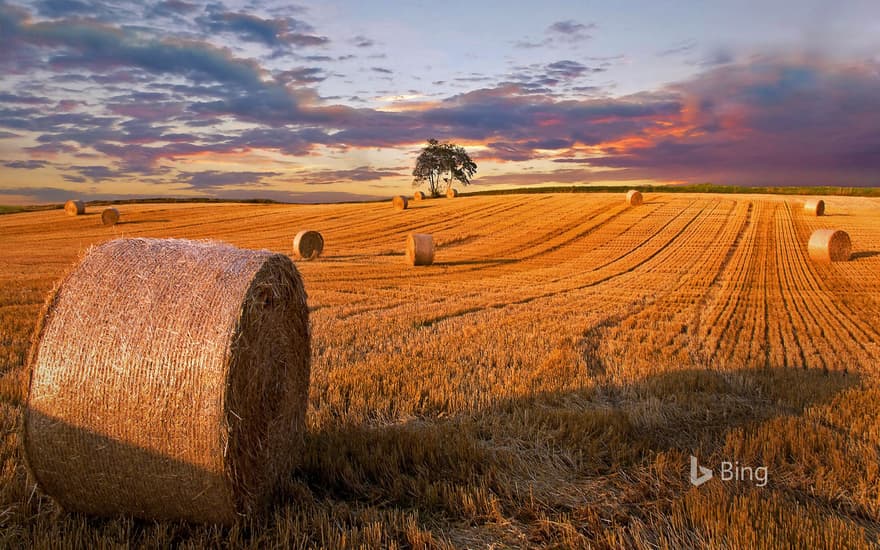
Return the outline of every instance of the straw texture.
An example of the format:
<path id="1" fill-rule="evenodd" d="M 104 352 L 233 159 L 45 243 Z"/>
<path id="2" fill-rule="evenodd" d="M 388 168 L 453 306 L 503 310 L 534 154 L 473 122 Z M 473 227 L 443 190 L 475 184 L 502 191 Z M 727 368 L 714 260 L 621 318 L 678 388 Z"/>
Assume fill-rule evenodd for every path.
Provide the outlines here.
<path id="1" fill-rule="evenodd" d="M 826 229 L 813 231 L 808 244 L 808 252 L 812 260 L 819 262 L 828 262 L 849 261 L 851 253 L 851 240 L 849 236 L 846 232 L 840 230 Z"/>
<path id="2" fill-rule="evenodd" d="M 71 216 L 83 215 L 85 212 L 85 205 L 82 201 L 78 200 L 68 200 L 65 204 L 64 209 L 67 214 Z"/>
<path id="3" fill-rule="evenodd" d="M 434 248 L 432 236 L 428 234 L 423 234 L 413 233 L 408 235 L 406 247 L 406 259 L 409 264 L 415 266 L 423 266 L 432 265 L 434 258 Z"/>
<path id="4" fill-rule="evenodd" d="M 825 212 L 825 205 L 824 200 L 818 199 L 807 200 L 804 204 L 804 210 L 807 215 L 818 216 L 823 216 Z"/>
<path id="5" fill-rule="evenodd" d="M 323 250 L 324 244 L 324 240 L 322 236 L 319 232 L 311 230 L 303 230 L 296 234 L 293 242 L 294 254 L 297 257 L 303 259 L 313 259 L 319 257 Z"/>
<path id="6" fill-rule="evenodd" d="M 242 514 L 258 516 L 265 511 L 271 493 L 290 472 L 301 445 L 308 394 L 310 346 L 306 297 L 300 275 L 288 257 L 270 252 L 243 250 L 221 244 L 169 239 L 117 239 L 93 248 L 50 296 L 43 311 L 29 359 L 32 375 L 24 422 L 24 449 L 29 468 L 42 488 L 68 510 L 101 515 L 124 513 L 146 518 L 229 523 Z"/>
<path id="7" fill-rule="evenodd" d="M 396 210 L 404 210 L 408 208 L 408 200 L 406 197 L 398 195 L 393 198 L 393 205 Z"/>
<path id="8" fill-rule="evenodd" d="M 425 195 L 424 193 L 420 191 L 416 191 L 413 196 L 413 200 L 416 201 L 421 201 L 425 199 Z"/>
<path id="9" fill-rule="evenodd" d="M 449 198 L 454 198 L 458 196 L 458 190 L 454 188 L 450 187 L 447 191 L 446 195 L 448 199 Z"/>
<path id="10" fill-rule="evenodd" d="M 119 211 L 115 208 L 107 208 L 102 211 L 101 219 L 104 226 L 111 226 L 116 224 L 119 220 L 120 216 Z"/>
<path id="11" fill-rule="evenodd" d="M 637 206 L 643 204 L 643 197 L 640 191 L 634 190 L 629 190 L 626 196 L 626 202 L 631 206 Z"/>

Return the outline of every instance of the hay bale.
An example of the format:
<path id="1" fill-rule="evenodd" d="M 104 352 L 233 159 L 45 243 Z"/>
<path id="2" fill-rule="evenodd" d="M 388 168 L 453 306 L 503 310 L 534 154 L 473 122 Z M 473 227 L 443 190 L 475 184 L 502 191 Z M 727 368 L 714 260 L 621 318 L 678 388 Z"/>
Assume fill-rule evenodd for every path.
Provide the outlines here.
<path id="1" fill-rule="evenodd" d="M 101 219 L 104 226 L 111 226 L 116 224 L 119 220 L 120 215 L 118 209 L 110 207 L 112 208 L 107 208 L 102 211 Z"/>
<path id="2" fill-rule="evenodd" d="M 294 255 L 299 258 L 308 260 L 316 258 L 320 256 L 323 250 L 324 245 L 324 241 L 322 236 L 319 232 L 311 230 L 303 230 L 296 235 L 293 242 Z"/>
<path id="3" fill-rule="evenodd" d="M 626 196 L 626 201 L 628 205 L 633 206 L 637 206 L 643 204 L 643 198 L 642 193 L 637 190 L 629 190 Z"/>
<path id="4" fill-rule="evenodd" d="M 804 210 L 807 215 L 816 216 L 823 216 L 825 212 L 825 205 L 824 200 L 818 199 L 809 199 L 804 204 Z"/>
<path id="5" fill-rule="evenodd" d="M 67 214 L 71 216 L 76 216 L 85 214 L 85 204 L 80 200 L 68 200 L 65 204 L 64 209 Z"/>
<path id="6" fill-rule="evenodd" d="M 450 187 L 447 191 L 446 195 L 448 199 L 449 198 L 454 198 L 458 196 L 458 190 L 454 188 Z"/>
<path id="7" fill-rule="evenodd" d="M 425 195 L 424 193 L 420 191 L 416 191 L 413 196 L 413 200 L 416 201 L 421 201 L 425 199 Z"/>
<path id="8" fill-rule="evenodd" d="M 813 231 L 808 244 L 808 252 L 812 260 L 819 262 L 826 262 L 849 261 L 851 253 L 851 241 L 849 235 L 842 230 L 824 229 Z"/>
<path id="9" fill-rule="evenodd" d="M 92 248 L 49 298 L 41 316 L 29 361 L 32 375 L 24 420 L 24 450 L 29 468 L 40 486 L 67 510 L 107 516 L 123 513 L 145 518 L 229 523 L 241 515 L 258 517 L 267 511 L 269 496 L 288 475 L 302 444 L 309 383 L 310 338 L 306 297 L 300 275 L 289 257 L 265 251 L 242 250 L 224 244 L 170 239 L 117 239 Z"/>
<path id="10" fill-rule="evenodd" d="M 415 266 L 423 266 L 432 265 L 434 258 L 434 248 L 432 236 L 428 234 L 423 234 L 413 233 L 408 235 L 406 247 L 406 257 L 409 264 Z"/>
<path id="11" fill-rule="evenodd" d="M 404 210 L 408 208 L 408 200 L 406 197 L 398 195 L 393 198 L 393 205 L 396 210 Z"/>

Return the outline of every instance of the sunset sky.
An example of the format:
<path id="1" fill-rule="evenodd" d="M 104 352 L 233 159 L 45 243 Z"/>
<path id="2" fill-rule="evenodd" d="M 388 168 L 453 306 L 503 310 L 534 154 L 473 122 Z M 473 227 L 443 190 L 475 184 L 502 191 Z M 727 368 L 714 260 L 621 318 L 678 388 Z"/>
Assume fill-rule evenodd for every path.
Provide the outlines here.
<path id="1" fill-rule="evenodd" d="M 414 158 L 429 137 L 463 144 L 480 167 L 473 182 L 476 190 L 504 186 L 704 182 L 753 185 L 880 185 L 880 1 L 737 1 L 519 2 L 203 2 L 172 0 L 152 3 L 73 0 L 0 2 L 0 204 L 59 202 L 74 196 L 89 199 L 183 196 L 272 199 L 301 202 L 358 200 L 411 192 Z"/>

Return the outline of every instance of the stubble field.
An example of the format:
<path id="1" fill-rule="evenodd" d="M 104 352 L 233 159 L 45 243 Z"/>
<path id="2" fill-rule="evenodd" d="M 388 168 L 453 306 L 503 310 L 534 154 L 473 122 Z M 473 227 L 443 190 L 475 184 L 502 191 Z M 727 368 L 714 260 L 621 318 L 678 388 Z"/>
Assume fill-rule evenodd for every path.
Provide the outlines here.
<path id="1" fill-rule="evenodd" d="M 120 206 L 122 224 L 102 228 L 99 207 L 73 219 L 58 211 L 0 215 L 0 546 L 223 545 L 265 547 L 715 547 L 872 547 L 880 530 L 880 198 L 826 198 L 829 216 L 806 217 L 799 198 L 756 195 L 652 194 L 641 207 L 627 208 L 620 194 L 552 194 L 427 200 L 399 213 L 387 203 L 331 205 L 137 204 Z M 296 262 L 306 282 L 312 326 L 312 376 L 306 444 L 300 464 L 278 495 L 274 516 L 225 528 L 127 519 L 94 519 L 62 512 L 27 479 L 18 433 L 27 384 L 26 357 L 37 314 L 47 292 L 89 245 L 122 235 L 211 239 L 290 254 L 294 233 L 305 228 L 321 231 L 327 244 L 320 260 Z M 852 236 L 854 255 L 850 262 L 819 266 L 808 259 L 806 244 L 812 230 L 827 227 L 843 229 Z M 768 468 L 767 485 L 715 478 L 699 488 L 688 482 L 689 455 L 716 469 L 721 460 Z M 410 231 L 434 234 L 435 265 L 415 269 L 404 264 L 404 240 Z"/>

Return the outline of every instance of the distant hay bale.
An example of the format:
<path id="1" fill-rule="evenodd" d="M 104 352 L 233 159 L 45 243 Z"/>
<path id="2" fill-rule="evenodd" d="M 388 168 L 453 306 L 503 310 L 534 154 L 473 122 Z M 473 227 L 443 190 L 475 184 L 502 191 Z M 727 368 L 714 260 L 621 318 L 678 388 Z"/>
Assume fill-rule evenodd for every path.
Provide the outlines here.
<path id="1" fill-rule="evenodd" d="M 626 196 L 626 202 L 631 206 L 637 206 L 643 204 L 643 198 L 642 193 L 637 190 L 629 190 Z"/>
<path id="2" fill-rule="evenodd" d="M 408 208 L 408 200 L 405 196 L 398 195 L 393 198 L 393 205 L 396 210 L 404 210 Z"/>
<path id="3" fill-rule="evenodd" d="M 828 262 L 849 261 L 851 253 L 851 240 L 848 234 L 842 230 L 824 229 L 813 231 L 808 244 L 808 249 L 811 259 L 818 262 Z"/>
<path id="4" fill-rule="evenodd" d="M 448 199 L 449 198 L 456 198 L 458 195 L 458 190 L 450 187 L 447 191 L 446 195 Z"/>
<path id="5" fill-rule="evenodd" d="M 24 451 L 29 468 L 40 486 L 66 510 L 106 516 L 128 514 L 145 518 L 230 523 L 238 516 L 262 516 L 281 481 L 288 478 L 302 444 L 309 383 L 310 338 L 306 297 L 300 275 L 289 257 L 265 251 L 241 250 L 225 244 L 171 239 L 117 239 L 92 248 L 49 298 L 41 315 L 29 360 L 32 378 L 24 418 Z"/>
<path id="6" fill-rule="evenodd" d="M 420 191 L 416 191 L 413 195 L 413 200 L 416 201 L 421 201 L 425 199 L 425 195 L 424 193 Z"/>
<path id="7" fill-rule="evenodd" d="M 64 209 L 67 214 L 71 216 L 76 216 L 85 214 L 85 204 L 80 200 L 68 200 L 65 204 Z"/>
<path id="8" fill-rule="evenodd" d="M 434 258 L 434 248 L 432 236 L 428 234 L 423 234 L 413 233 L 408 235 L 406 247 L 406 257 L 409 264 L 415 266 L 423 266 L 432 265 Z"/>
<path id="9" fill-rule="evenodd" d="M 104 226 L 111 226 L 116 224 L 119 220 L 120 216 L 119 212 L 116 208 L 107 208 L 102 211 L 101 219 Z"/>
<path id="10" fill-rule="evenodd" d="M 323 250 L 324 245 L 324 241 L 322 236 L 319 232 L 311 230 L 303 230 L 296 235 L 293 242 L 294 254 L 296 257 L 307 260 L 316 258 L 320 256 Z"/>
<path id="11" fill-rule="evenodd" d="M 824 200 L 818 199 L 809 199 L 804 204 L 804 210 L 807 215 L 819 216 L 823 216 L 825 211 L 825 205 Z"/>

